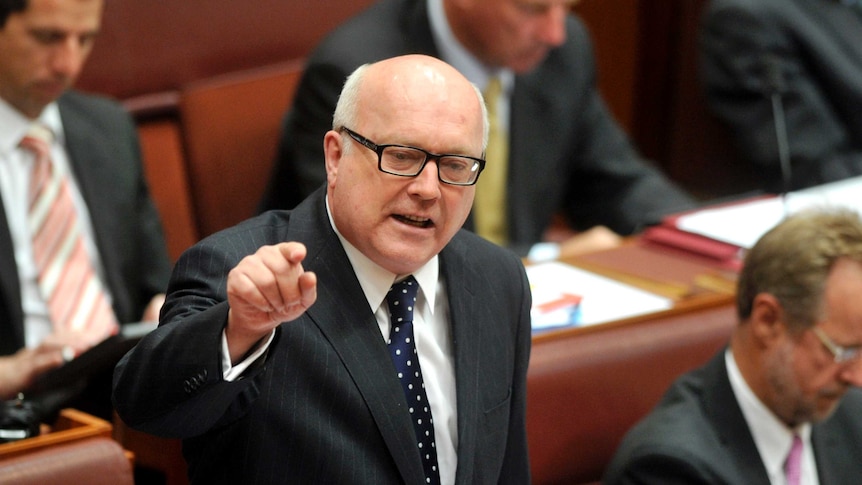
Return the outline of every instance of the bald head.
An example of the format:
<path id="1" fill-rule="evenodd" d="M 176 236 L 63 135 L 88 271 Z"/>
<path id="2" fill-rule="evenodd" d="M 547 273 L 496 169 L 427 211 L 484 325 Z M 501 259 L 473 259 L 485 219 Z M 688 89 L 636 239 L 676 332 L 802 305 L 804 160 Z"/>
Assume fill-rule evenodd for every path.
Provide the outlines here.
<path id="1" fill-rule="evenodd" d="M 389 109 L 407 110 L 404 115 L 415 112 L 419 115 L 429 116 L 439 114 L 454 116 L 454 121 L 468 125 L 474 119 L 480 123 L 481 137 L 481 153 L 485 149 L 488 133 L 488 119 L 481 91 L 450 65 L 436 58 L 422 55 L 406 55 L 383 60 L 376 63 L 363 65 L 354 71 L 346 80 L 333 117 L 333 131 L 345 126 L 356 126 L 358 113 L 368 116 L 389 116 Z"/>

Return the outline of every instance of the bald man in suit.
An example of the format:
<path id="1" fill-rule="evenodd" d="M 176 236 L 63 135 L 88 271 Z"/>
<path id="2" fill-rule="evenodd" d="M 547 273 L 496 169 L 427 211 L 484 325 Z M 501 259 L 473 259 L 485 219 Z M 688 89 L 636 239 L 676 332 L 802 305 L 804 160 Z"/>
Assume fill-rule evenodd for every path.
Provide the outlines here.
<path id="1" fill-rule="evenodd" d="M 469 213 L 482 168 L 487 125 L 481 94 L 452 67 L 432 57 L 411 55 L 359 67 L 346 82 L 335 111 L 333 128 L 324 135 L 327 184 L 291 211 L 271 211 L 212 236 L 188 250 L 175 267 L 159 328 L 142 340 L 117 366 L 113 395 L 119 414 L 129 425 L 154 434 L 183 438 L 192 484 L 270 483 L 439 484 L 528 483 L 530 478 L 525 427 L 526 375 L 531 344 L 529 284 L 519 257 L 461 228 Z M 409 406 L 387 343 L 398 325 L 389 318 L 384 298 L 390 287 L 413 276 L 420 286 L 414 310 L 415 343 L 422 376 L 432 417 L 434 445 L 420 449 Z M 438 467 L 423 469 L 428 449 L 436 449 Z"/>

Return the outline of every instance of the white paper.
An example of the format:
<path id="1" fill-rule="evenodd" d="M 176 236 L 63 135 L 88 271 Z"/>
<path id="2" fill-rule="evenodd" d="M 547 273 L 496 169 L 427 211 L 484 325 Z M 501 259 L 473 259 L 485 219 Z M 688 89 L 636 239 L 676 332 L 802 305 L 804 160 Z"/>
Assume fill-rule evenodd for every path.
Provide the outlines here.
<path id="1" fill-rule="evenodd" d="M 669 309 L 673 304 L 672 300 L 615 280 L 559 262 L 549 262 L 526 266 L 527 274 L 531 286 L 533 300 L 532 325 L 534 331 L 564 326 L 580 326 L 597 324 Z M 571 305 L 549 311 L 541 311 L 540 308 L 549 303 L 559 300 L 566 295 L 576 295 L 582 298 L 576 308 Z"/>
<path id="2" fill-rule="evenodd" d="M 787 215 L 809 208 L 832 206 L 843 206 L 862 212 L 862 176 L 789 193 L 784 197 L 780 196 L 757 199 L 747 202 L 709 209 L 704 209 L 680 217 L 677 222 L 677 229 L 701 235 L 748 249 L 752 247 L 763 234 L 776 225 Z"/>

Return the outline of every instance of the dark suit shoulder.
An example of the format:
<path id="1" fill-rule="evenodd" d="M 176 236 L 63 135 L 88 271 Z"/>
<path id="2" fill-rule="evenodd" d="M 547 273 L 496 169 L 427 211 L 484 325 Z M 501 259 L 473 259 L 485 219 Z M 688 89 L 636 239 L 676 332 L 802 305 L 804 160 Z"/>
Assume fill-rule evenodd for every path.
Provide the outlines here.
<path id="1" fill-rule="evenodd" d="M 433 55 L 430 28 L 423 1 L 411 0 L 385 0 L 376 3 L 340 25 L 322 40 L 310 57 L 308 65 L 323 64 L 346 68 L 347 72 L 362 64 L 409 53 L 421 53 Z"/>
<path id="2" fill-rule="evenodd" d="M 641 483 L 727 483 L 718 479 L 721 459 L 716 454 L 723 447 L 703 404 L 704 383 L 704 369 L 697 369 L 678 378 L 665 394 L 660 403 L 627 433 L 607 469 L 603 484 Z"/>
<path id="3" fill-rule="evenodd" d="M 286 235 L 291 219 L 291 211 L 283 210 L 271 210 L 243 221 L 235 225 L 219 231 L 204 238 L 194 246 L 217 248 L 229 252 L 235 252 L 239 254 L 251 254 L 259 247 L 287 241 Z"/>
<path id="4" fill-rule="evenodd" d="M 60 97 L 58 101 L 62 112 L 71 110 L 78 116 L 91 120 L 95 123 L 102 124 L 107 124 L 110 122 L 116 122 L 117 119 L 127 120 L 131 123 L 131 117 L 122 105 L 112 98 L 80 92 L 80 91 L 69 90 Z"/>

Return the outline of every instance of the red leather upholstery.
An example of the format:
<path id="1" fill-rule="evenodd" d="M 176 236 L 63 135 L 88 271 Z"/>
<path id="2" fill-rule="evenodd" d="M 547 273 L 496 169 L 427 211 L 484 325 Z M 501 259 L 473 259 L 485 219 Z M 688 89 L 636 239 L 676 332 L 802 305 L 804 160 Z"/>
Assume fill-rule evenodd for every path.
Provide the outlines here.
<path id="1" fill-rule="evenodd" d="M 131 464 L 122 447 L 110 438 L 92 438 L 46 448 L 10 458 L 0 460 L 0 483 L 20 485 L 66 485 L 70 484 L 103 485 L 133 485 L 134 481 Z"/>
<path id="2" fill-rule="evenodd" d="M 528 377 L 528 398 L 527 427 L 534 484 L 575 484 L 599 481 L 606 466 L 625 432 L 651 409 L 677 376 L 704 363 L 727 342 L 736 320 L 732 304 L 695 312 L 676 315 L 645 322 L 591 329 L 587 332 L 568 334 L 558 338 L 539 338 L 534 341 Z"/>

